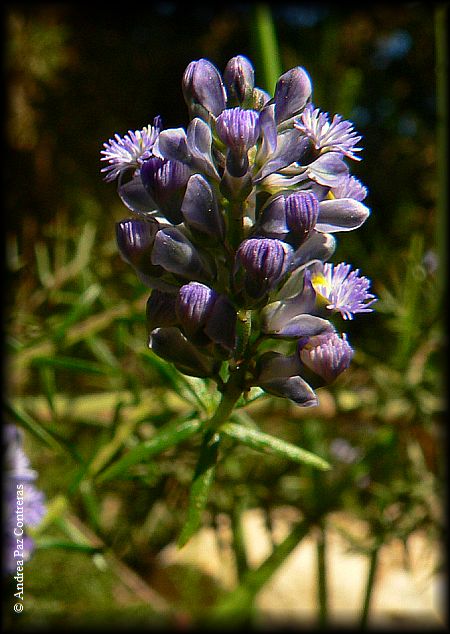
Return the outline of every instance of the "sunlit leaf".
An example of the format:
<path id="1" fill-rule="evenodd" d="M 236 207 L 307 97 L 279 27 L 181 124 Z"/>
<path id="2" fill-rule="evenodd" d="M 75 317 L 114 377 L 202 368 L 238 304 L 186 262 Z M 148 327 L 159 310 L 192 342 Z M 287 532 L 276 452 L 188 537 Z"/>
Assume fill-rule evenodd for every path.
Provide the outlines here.
<path id="1" fill-rule="evenodd" d="M 203 441 L 198 461 L 191 486 L 189 500 L 187 519 L 177 542 L 179 548 L 185 545 L 192 536 L 198 529 L 201 523 L 202 515 L 207 503 L 209 494 L 214 478 L 220 439 L 219 434 L 207 434 Z"/>
<path id="2" fill-rule="evenodd" d="M 225 424 L 220 428 L 223 433 L 253 449 L 260 451 L 266 451 L 299 463 L 304 464 L 323 470 L 327 470 L 332 467 L 322 458 L 310 452 L 288 442 L 255 429 L 251 429 L 238 424 L 229 422 Z"/>

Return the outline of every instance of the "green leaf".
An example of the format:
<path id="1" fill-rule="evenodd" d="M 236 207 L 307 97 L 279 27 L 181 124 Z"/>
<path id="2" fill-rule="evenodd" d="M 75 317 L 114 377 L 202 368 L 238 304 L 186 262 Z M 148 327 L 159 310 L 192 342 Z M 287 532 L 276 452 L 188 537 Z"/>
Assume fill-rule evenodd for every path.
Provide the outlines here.
<path id="1" fill-rule="evenodd" d="M 150 458 L 183 441 L 193 435 L 200 429 L 202 422 L 197 419 L 190 418 L 186 419 L 178 420 L 167 425 L 156 433 L 154 437 L 144 442 L 133 448 L 124 456 L 114 463 L 104 471 L 96 478 L 97 482 L 103 482 L 111 479 L 121 474 L 131 466 Z"/>
<path id="2" fill-rule="evenodd" d="M 293 444 L 260 431 L 253 429 L 234 423 L 228 422 L 221 426 L 220 430 L 228 436 L 258 451 L 268 451 L 302 464 L 306 464 L 313 467 L 323 470 L 327 470 L 332 467 L 325 460 L 318 456 Z"/>
<path id="3" fill-rule="evenodd" d="M 33 359 L 32 364 L 38 366 L 47 366 L 59 368 L 67 370 L 92 374 L 111 374 L 116 372 L 116 370 L 110 367 L 104 366 L 95 362 L 74 357 L 59 356 L 59 357 L 54 356 L 50 357 L 44 356 L 38 356 Z"/>
<path id="4" fill-rule="evenodd" d="M 256 595 L 268 582 L 297 546 L 307 535 L 310 528 L 307 521 L 303 520 L 294 526 L 291 531 L 283 541 L 274 547 L 273 551 L 259 567 L 245 572 L 241 584 L 227 594 L 213 606 L 206 618 L 206 625 L 213 627 L 220 625 L 227 628 L 242 625 L 245 621 L 254 603 Z"/>
<path id="5" fill-rule="evenodd" d="M 207 503 L 209 491 L 214 480 L 220 437 L 217 433 L 207 433 L 204 437 L 198 461 L 191 486 L 187 519 L 178 540 L 178 548 L 183 547 L 200 526 L 202 515 Z"/>
<path id="6" fill-rule="evenodd" d="M 36 541 L 36 545 L 38 549 L 48 549 L 53 548 L 68 550 L 72 550 L 83 552 L 90 554 L 100 552 L 104 549 L 102 547 L 92 546 L 85 544 L 76 543 L 64 540 L 53 538 L 47 538 L 41 537 Z"/>
<path id="7" fill-rule="evenodd" d="M 15 406 L 11 402 L 6 402 L 4 405 L 6 412 L 18 423 L 26 430 L 42 442 L 48 447 L 58 452 L 70 452 L 70 448 L 64 445 L 58 440 L 36 420 L 26 412 Z"/>

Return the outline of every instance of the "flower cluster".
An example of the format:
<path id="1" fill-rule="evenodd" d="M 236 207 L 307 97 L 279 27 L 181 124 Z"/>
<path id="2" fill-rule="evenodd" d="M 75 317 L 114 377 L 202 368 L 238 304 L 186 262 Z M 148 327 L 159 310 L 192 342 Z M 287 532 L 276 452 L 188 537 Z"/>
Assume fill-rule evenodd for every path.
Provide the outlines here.
<path id="1" fill-rule="evenodd" d="M 140 280 L 152 290 L 146 307 L 150 349 L 188 375 L 214 378 L 221 387 L 224 361 L 231 373 L 239 370 L 242 390 L 255 386 L 304 406 L 317 405 L 316 388 L 331 382 L 350 365 L 353 351 L 344 334 L 340 334 L 330 319 L 336 314 L 346 319 L 368 311 L 377 298 L 369 292 L 370 281 L 346 263 L 334 265 L 327 262 L 336 249 L 335 233 L 359 228 L 371 213 L 363 202 L 368 190 L 350 172 L 347 160 L 359 160 L 360 138 L 350 122 L 335 114 L 333 118 L 312 104 L 312 82 L 304 68 L 296 67 L 279 76 L 273 97 L 255 85 L 253 64 L 241 54 L 229 60 L 222 75 L 210 61 L 202 59 L 189 63 L 181 81 L 190 121 L 187 127 L 165 129 L 157 116 L 152 125 L 105 142 L 102 157 L 106 181 L 118 180 L 118 195 L 133 215 L 117 224 L 117 241 L 122 258 L 134 268 Z M 290 354 L 282 353 L 276 348 L 279 340 L 291 342 Z"/>
<path id="2" fill-rule="evenodd" d="M 27 561 L 31 556 L 35 547 L 33 539 L 26 533 L 26 528 L 38 526 L 44 516 L 46 511 L 44 494 L 33 484 L 38 474 L 30 468 L 30 464 L 22 446 L 22 437 L 19 430 L 14 425 L 8 425 L 4 427 L 5 455 L 5 473 L 3 503 L 4 515 L 4 538 L 3 550 L 4 558 L 4 572 L 9 575 L 17 570 L 18 561 Z"/>

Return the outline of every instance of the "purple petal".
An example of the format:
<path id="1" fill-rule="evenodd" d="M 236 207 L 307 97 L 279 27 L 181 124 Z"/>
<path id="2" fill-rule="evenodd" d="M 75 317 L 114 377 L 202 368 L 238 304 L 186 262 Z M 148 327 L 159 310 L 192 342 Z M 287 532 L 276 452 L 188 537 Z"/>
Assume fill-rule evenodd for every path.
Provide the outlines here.
<path id="1" fill-rule="evenodd" d="M 189 179 L 181 209 L 185 222 L 188 226 L 214 239 L 222 240 L 224 236 L 225 230 L 224 220 L 220 212 L 212 189 L 207 180 L 201 174 L 195 174 Z"/>
<path id="2" fill-rule="evenodd" d="M 321 232 L 333 233 L 340 231 L 350 231 L 358 228 L 366 221 L 370 214 L 370 209 L 361 202 L 351 198 L 340 198 L 342 199 L 324 200 L 319 204 L 319 214 L 316 229 Z"/>
<path id="3" fill-rule="evenodd" d="M 326 152 L 307 166 L 306 171 L 308 177 L 312 180 L 322 185 L 330 187 L 335 187 L 339 185 L 343 178 L 347 177 L 349 169 L 347 165 L 345 164 L 343 155 L 336 152 Z"/>
<path id="4" fill-rule="evenodd" d="M 309 76 L 302 67 L 296 67 L 281 75 L 277 82 L 274 95 L 275 109 L 275 117 L 277 124 L 290 118 L 297 114 L 304 108 L 311 96 L 312 90 L 312 85 Z"/>

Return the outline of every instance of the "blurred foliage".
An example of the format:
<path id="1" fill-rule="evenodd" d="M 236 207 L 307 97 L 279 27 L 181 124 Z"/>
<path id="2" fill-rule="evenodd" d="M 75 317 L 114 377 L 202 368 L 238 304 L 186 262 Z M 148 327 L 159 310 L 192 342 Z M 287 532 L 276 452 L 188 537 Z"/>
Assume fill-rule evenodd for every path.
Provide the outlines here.
<path id="1" fill-rule="evenodd" d="M 363 161 L 352 170 L 369 188 L 368 204 L 374 212 L 363 228 L 340 239 L 334 260 L 355 263 L 371 280 L 379 300 L 375 312 L 349 323 L 349 339 L 357 351 L 351 369 L 334 385 L 320 391 L 321 405 L 312 412 L 267 396 L 234 413 L 234 418 L 317 454 L 333 465 L 324 473 L 267 452 L 264 456 L 230 439 L 221 455 L 204 522 L 218 530 L 224 521 L 231 527 L 237 586 L 229 593 L 194 569 L 174 570 L 160 566 L 159 553 L 178 538 L 185 520 L 188 491 L 201 442 L 196 435 L 180 434 L 176 445 L 148 455 L 116 476 L 102 481 L 100 473 L 131 450 L 150 440 L 169 424 L 178 425 L 210 410 L 213 400 L 209 386 L 176 373 L 146 349 L 145 306 L 148 292 L 119 258 L 114 241 L 114 223 L 125 215 L 115 191 L 100 178 L 99 152 L 104 140 L 144 126 L 160 113 L 167 128 L 188 122 L 179 81 L 190 60 L 207 57 L 221 69 L 233 54 L 257 55 L 250 4 L 187 6 L 164 1 L 137 12 L 110 7 L 85 9 L 75 4 L 10 5 L 6 13 L 5 73 L 7 86 L 5 187 L 6 227 L 5 363 L 6 419 L 27 429 L 27 448 L 49 503 L 49 515 L 35 535 L 39 548 L 27 568 L 27 607 L 19 622 L 26 626 L 67 626 L 177 623 L 179 627 L 207 618 L 249 621 L 254 597 L 306 533 L 316 526 L 324 531 L 333 511 L 343 511 L 366 522 L 366 538 L 343 531 L 350 546 L 370 556 L 391 539 L 406 541 L 419 528 L 435 543 L 443 538 L 443 486 L 444 342 L 439 262 L 436 251 L 437 211 L 434 14 L 426 3 L 366 6 L 279 3 L 271 7 L 284 70 L 302 64 L 313 78 L 315 104 L 352 120 L 364 139 Z M 249 571 L 241 538 L 240 513 L 247 508 L 263 508 L 270 530 L 277 508 L 295 509 L 292 532 L 260 569 Z M 262 71 L 256 63 L 256 79 L 262 83 Z"/>

